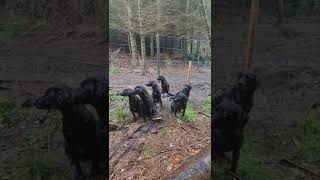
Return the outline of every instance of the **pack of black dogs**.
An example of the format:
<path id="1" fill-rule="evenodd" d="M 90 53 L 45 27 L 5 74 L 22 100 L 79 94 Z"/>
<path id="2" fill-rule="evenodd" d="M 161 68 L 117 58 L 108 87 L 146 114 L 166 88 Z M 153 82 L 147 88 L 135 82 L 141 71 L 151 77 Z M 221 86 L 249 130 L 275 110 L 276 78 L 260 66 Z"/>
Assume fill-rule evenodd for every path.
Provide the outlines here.
<path id="1" fill-rule="evenodd" d="M 254 95 L 255 91 L 259 85 L 259 82 L 256 75 L 252 73 L 240 73 L 236 83 L 231 89 L 220 95 L 213 98 L 213 116 L 214 138 L 213 151 L 214 155 L 219 155 L 226 156 L 223 154 L 232 150 L 232 158 L 230 171 L 233 173 L 236 173 L 240 154 L 240 150 L 243 143 L 244 134 L 244 130 L 245 126 L 249 119 L 249 114 L 253 104 Z"/>
<path id="2" fill-rule="evenodd" d="M 152 88 L 152 94 L 151 96 L 143 85 L 136 86 L 133 90 L 131 89 L 124 89 L 120 95 L 129 97 L 130 110 L 134 117 L 136 118 L 135 114 L 137 113 L 141 116 L 142 115 L 145 121 L 147 116 L 151 122 L 152 119 L 157 112 L 156 109 L 156 105 L 159 104 L 162 108 L 162 100 L 161 94 L 166 94 L 170 96 L 171 106 L 171 110 L 177 117 L 177 112 L 183 111 L 182 116 L 184 116 L 187 105 L 187 102 L 192 88 L 191 85 L 184 85 L 183 89 L 175 94 L 169 93 L 169 84 L 166 80 L 164 76 L 159 76 L 157 79 L 161 84 L 162 91 L 158 86 L 157 81 L 153 80 L 146 83 L 146 86 Z"/>
<path id="3" fill-rule="evenodd" d="M 63 125 L 64 146 L 66 154 L 70 160 L 72 165 L 74 165 L 76 171 L 74 179 L 86 179 L 87 175 L 83 171 L 83 169 L 79 163 L 84 161 L 91 163 L 91 175 L 97 177 L 101 177 L 101 179 L 105 179 L 106 175 L 105 170 L 106 163 L 107 139 L 106 113 L 107 109 L 107 81 L 105 77 L 90 77 L 81 82 L 79 89 L 74 89 L 65 85 L 56 85 L 46 90 L 43 96 L 35 100 L 33 104 L 36 108 L 49 110 L 52 109 L 58 110 L 62 113 L 63 117 L 62 121 Z"/>

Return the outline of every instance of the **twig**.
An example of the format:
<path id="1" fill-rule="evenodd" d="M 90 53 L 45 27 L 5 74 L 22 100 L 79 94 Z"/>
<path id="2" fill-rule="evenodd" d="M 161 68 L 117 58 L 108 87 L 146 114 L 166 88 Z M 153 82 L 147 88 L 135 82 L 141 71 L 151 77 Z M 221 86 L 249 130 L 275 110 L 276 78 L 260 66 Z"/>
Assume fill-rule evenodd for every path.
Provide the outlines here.
<path id="1" fill-rule="evenodd" d="M 121 126 L 121 125 L 116 124 L 112 123 L 109 123 L 109 129 L 110 131 L 119 129 Z"/>
<path id="2" fill-rule="evenodd" d="M 190 124 L 187 125 L 199 131 L 202 131 L 200 129 Z"/>
<path id="3" fill-rule="evenodd" d="M 210 117 L 206 114 L 200 111 L 198 111 L 198 115 L 199 114 L 203 115 L 208 118 Z"/>
<path id="4" fill-rule="evenodd" d="M 189 131 L 187 130 L 182 126 L 180 126 L 180 128 L 187 132 Z"/>
<path id="5" fill-rule="evenodd" d="M 228 171 L 227 174 L 228 174 L 237 179 L 237 180 L 241 180 L 241 178 L 231 171 Z"/>
<path id="6" fill-rule="evenodd" d="M 280 162 L 285 163 L 294 167 L 305 171 L 308 172 L 308 173 L 318 177 L 320 177 L 320 174 L 317 173 L 307 168 L 301 166 L 287 159 L 281 159 Z"/>
<path id="7" fill-rule="evenodd" d="M 112 167 L 115 167 L 116 164 L 118 164 L 119 160 L 130 150 L 132 146 L 130 146 L 126 148 L 126 150 L 119 155 L 112 165 Z"/>
<path id="8" fill-rule="evenodd" d="M 155 117 L 157 118 L 153 118 L 152 120 L 157 121 L 162 120 L 162 117 Z"/>

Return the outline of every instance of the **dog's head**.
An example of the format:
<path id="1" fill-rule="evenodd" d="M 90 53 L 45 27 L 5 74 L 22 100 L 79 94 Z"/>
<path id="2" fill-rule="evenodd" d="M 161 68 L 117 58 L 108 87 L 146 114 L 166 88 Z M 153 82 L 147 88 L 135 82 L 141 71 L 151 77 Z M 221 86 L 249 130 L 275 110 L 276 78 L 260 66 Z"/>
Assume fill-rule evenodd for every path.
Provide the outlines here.
<path id="1" fill-rule="evenodd" d="M 191 85 L 187 84 L 185 84 L 184 86 L 184 90 L 185 89 L 189 91 L 192 89 Z"/>
<path id="2" fill-rule="evenodd" d="M 63 107 L 63 106 L 73 102 L 73 94 L 72 89 L 64 85 L 59 85 L 61 86 L 54 86 L 46 90 L 44 95 L 36 100 L 34 103 L 35 107 L 39 109 L 59 109 Z"/>
<path id="3" fill-rule="evenodd" d="M 106 81 L 102 78 L 91 77 L 84 80 L 80 83 L 80 88 L 77 89 L 76 92 L 75 100 L 78 102 L 85 103 L 90 103 L 94 99 L 98 97 L 106 97 L 107 95 L 107 86 Z"/>
<path id="4" fill-rule="evenodd" d="M 135 94 L 142 95 L 146 92 L 147 92 L 145 88 L 142 86 L 136 86 L 134 89 L 133 93 Z"/>
<path id="5" fill-rule="evenodd" d="M 129 89 L 124 89 L 122 93 L 119 94 L 122 96 L 129 96 L 134 95 L 134 91 L 132 89 L 128 88 Z"/>
<path id="6" fill-rule="evenodd" d="M 240 89 L 242 91 L 249 91 L 253 92 L 254 91 L 258 88 L 259 84 L 259 81 L 256 75 L 252 73 L 240 73 L 238 77 L 238 81 L 237 85 Z"/>
<path id="7" fill-rule="evenodd" d="M 156 79 L 161 82 L 165 81 L 165 77 L 161 75 L 162 76 L 160 76 Z"/>
<path id="8" fill-rule="evenodd" d="M 185 94 L 181 93 L 178 93 L 173 100 L 173 101 L 177 102 L 181 102 L 182 103 L 187 101 L 188 99 L 188 98 Z"/>
<path id="9" fill-rule="evenodd" d="M 153 87 L 157 85 L 156 81 L 149 81 L 146 85 L 146 86 L 151 87 Z"/>

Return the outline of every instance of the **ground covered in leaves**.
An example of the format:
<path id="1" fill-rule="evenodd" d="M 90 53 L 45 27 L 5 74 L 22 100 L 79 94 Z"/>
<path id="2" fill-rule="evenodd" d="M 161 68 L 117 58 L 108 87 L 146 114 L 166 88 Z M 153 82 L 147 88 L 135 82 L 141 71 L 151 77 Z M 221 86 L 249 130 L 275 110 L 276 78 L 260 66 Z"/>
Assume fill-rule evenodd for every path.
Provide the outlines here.
<path id="1" fill-rule="evenodd" d="M 210 86 L 210 67 L 203 67 L 198 70 L 194 67 L 192 73 L 192 88 L 185 117 L 182 117 L 180 112 L 176 118 L 170 111 L 170 103 L 168 97 L 162 98 L 163 103 L 163 107 L 157 106 L 157 116 L 162 118 L 156 121 L 159 131 L 155 134 L 141 131 L 146 124 L 141 117 L 134 122 L 132 115 L 129 110 L 128 99 L 116 94 L 126 88 L 133 88 L 138 85 L 144 85 L 150 80 L 156 79 L 155 65 L 151 64 L 148 72 L 146 76 L 141 76 L 140 70 L 129 70 L 125 68 L 109 67 L 114 69 L 108 73 L 110 73 L 109 110 L 110 123 L 117 124 L 116 129 L 109 133 L 109 173 L 110 179 L 161 179 L 177 168 L 189 157 L 197 153 L 211 142 L 211 105 Z M 171 92 L 175 93 L 181 89 L 183 84 L 187 84 L 187 63 L 180 63 L 168 66 L 162 66 L 161 70 L 161 74 L 165 76 L 170 85 Z M 151 88 L 147 87 L 147 89 L 151 95 Z"/>

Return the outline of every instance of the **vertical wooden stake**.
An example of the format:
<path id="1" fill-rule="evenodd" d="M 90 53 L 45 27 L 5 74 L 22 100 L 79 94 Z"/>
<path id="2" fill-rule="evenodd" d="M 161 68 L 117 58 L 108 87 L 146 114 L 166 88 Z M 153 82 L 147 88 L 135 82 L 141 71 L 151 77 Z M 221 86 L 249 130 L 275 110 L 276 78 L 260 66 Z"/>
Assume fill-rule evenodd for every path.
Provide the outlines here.
<path id="1" fill-rule="evenodd" d="M 259 0 L 252 0 L 251 3 L 250 18 L 248 34 L 248 45 L 246 55 L 246 61 L 245 65 L 247 73 L 249 71 L 251 66 L 253 63 L 253 58 L 256 44 L 256 29 L 257 19 L 259 4 Z"/>
<path id="2" fill-rule="evenodd" d="M 189 61 L 188 71 L 188 75 L 187 82 L 189 85 L 191 82 L 191 75 L 192 65 L 192 61 Z"/>
<path id="3" fill-rule="evenodd" d="M 157 53 L 157 74 L 159 78 L 160 75 L 160 43 L 159 34 L 156 34 L 156 39 Z"/>

